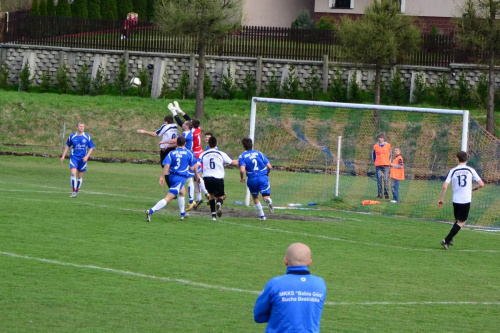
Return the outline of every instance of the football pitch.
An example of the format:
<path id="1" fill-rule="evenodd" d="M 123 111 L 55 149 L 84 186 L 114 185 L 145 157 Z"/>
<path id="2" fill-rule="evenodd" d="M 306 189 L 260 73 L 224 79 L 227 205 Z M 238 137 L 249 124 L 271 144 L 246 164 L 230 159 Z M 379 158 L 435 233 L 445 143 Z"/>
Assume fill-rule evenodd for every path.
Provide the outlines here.
<path id="1" fill-rule="evenodd" d="M 278 210 L 262 223 L 254 210 L 232 202 L 243 200 L 244 187 L 235 168 L 226 171 L 226 190 L 228 198 L 223 207 L 223 217 L 217 222 L 211 221 L 208 207 L 204 204 L 186 220 L 180 222 L 177 200 L 153 215 L 151 223 L 146 223 L 144 211 L 165 196 L 165 189 L 157 185 L 161 168 L 157 165 L 89 162 L 89 171 L 85 174 L 81 191 L 76 199 L 70 199 L 69 165 L 54 158 L 0 156 L 0 332 L 264 332 L 265 326 L 253 322 L 253 307 L 256 298 L 269 278 L 286 273 L 283 259 L 286 247 L 292 242 L 304 242 L 312 248 L 311 272 L 324 278 L 328 289 L 321 324 L 321 332 L 497 332 L 500 324 L 500 233 L 498 229 L 466 228 L 459 233 L 449 251 L 444 251 L 438 242 L 450 231 L 451 224 L 381 215 L 360 214 L 323 209 L 313 210 Z"/>

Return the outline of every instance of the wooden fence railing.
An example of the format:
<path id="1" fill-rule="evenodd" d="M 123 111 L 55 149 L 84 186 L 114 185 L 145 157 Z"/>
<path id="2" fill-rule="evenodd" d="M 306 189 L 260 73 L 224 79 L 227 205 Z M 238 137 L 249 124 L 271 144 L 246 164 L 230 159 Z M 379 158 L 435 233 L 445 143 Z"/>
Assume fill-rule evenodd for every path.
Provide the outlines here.
<path id="1" fill-rule="evenodd" d="M 120 39 L 124 22 L 110 20 L 37 16 L 30 16 L 28 12 L 16 12 L 2 18 L 3 28 L 0 42 L 7 43 L 81 48 L 188 54 L 197 53 L 197 43 L 192 37 L 165 34 L 156 26 L 149 22 L 140 22 L 132 29 L 128 39 Z M 337 62 L 347 61 L 343 56 L 334 31 L 326 30 L 299 30 L 287 28 L 263 27 L 247 27 L 227 35 L 207 47 L 207 55 L 254 57 L 261 56 L 265 58 L 304 60 L 322 60 L 326 54 L 330 61 Z M 458 47 L 453 35 L 422 35 L 421 51 L 406 55 L 401 64 L 427 66 L 448 66 L 451 62 L 470 63 L 477 63 L 486 58 L 483 52 L 464 50 Z"/>

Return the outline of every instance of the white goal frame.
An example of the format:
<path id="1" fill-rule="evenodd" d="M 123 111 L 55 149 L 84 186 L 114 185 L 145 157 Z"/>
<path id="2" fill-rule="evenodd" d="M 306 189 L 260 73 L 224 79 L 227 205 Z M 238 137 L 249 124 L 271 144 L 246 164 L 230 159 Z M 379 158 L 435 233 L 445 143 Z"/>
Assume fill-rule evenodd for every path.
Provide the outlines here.
<path id="1" fill-rule="evenodd" d="M 250 113 L 250 124 L 249 135 L 255 146 L 255 130 L 257 111 L 257 103 L 291 104 L 337 108 L 373 110 L 388 111 L 401 111 L 408 112 L 431 113 L 453 115 L 462 115 L 462 127 L 461 150 L 467 152 L 468 143 L 469 121 L 469 110 L 463 110 L 442 109 L 428 108 L 408 107 L 381 105 L 348 103 L 299 100 L 272 98 L 253 97 L 252 99 Z M 245 205 L 249 207 L 251 196 L 247 187 L 245 198 Z M 338 161 L 340 160 L 336 157 L 335 157 Z"/>

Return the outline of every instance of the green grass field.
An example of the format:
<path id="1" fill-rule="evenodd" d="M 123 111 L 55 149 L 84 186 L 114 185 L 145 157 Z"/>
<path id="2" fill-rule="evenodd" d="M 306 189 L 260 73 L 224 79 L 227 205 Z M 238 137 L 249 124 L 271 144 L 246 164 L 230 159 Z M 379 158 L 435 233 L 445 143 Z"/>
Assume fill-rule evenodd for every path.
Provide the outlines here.
<path id="1" fill-rule="evenodd" d="M 265 326 L 253 322 L 253 306 L 258 293 L 272 276 L 284 274 L 285 268 L 282 260 L 286 247 L 293 242 L 306 242 L 314 252 L 311 271 L 325 279 L 328 291 L 321 324 L 322 332 L 497 332 L 500 324 L 500 234 L 497 229 L 466 228 L 459 233 L 450 251 L 444 251 L 438 243 L 449 232 L 450 224 L 378 215 L 356 214 L 330 210 L 278 211 L 264 223 L 256 218 L 239 218 L 231 216 L 231 212 L 254 210 L 231 203 L 242 198 L 243 189 L 236 170 L 227 170 L 226 181 L 228 197 L 223 209 L 225 213 L 218 222 L 212 222 L 205 207 L 185 221 L 179 221 L 177 201 L 154 215 L 151 223 L 146 223 L 144 212 L 166 194 L 157 184 L 160 172 L 159 165 L 90 162 L 78 199 L 70 199 L 69 170 L 68 161 L 63 165 L 55 158 L 0 156 L 0 332 L 264 332 Z"/>

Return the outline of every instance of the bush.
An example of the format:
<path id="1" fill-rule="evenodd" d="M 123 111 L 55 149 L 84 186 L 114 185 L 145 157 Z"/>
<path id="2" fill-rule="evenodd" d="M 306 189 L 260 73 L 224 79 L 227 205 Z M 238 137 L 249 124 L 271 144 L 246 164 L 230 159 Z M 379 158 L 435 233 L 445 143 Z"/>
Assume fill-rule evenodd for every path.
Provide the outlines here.
<path id="1" fill-rule="evenodd" d="M 42 73 L 40 89 L 40 91 L 43 93 L 49 92 L 52 86 L 52 78 L 50 74 L 50 70 L 48 69 Z"/>
<path id="2" fill-rule="evenodd" d="M 471 95 L 471 91 L 468 83 L 465 77 L 465 74 L 463 70 L 459 78 L 458 82 L 457 101 L 460 107 L 463 108 L 470 103 Z"/>
<path id="3" fill-rule="evenodd" d="M 402 79 L 401 74 L 399 69 L 396 69 L 395 73 L 392 80 L 391 79 L 389 95 L 391 103 L 396 105 L 400 105 L 405 104 L 407 98 L 407 94 L 405 89 L 404 87 L 404 83 Z"/>
<path id="4" fill-rule="evenodd" d="M 190 85 L 189 78 L 187 70 L 186 70 L 182 73 L 181 77 L 177 90 L 180 95 L 183 98 L 181 99 L 186 99 L 191 93 L 190 89 Z"/>
<path id="5" fill-rule="evenodd" d="M 119 67 L 118 74 L 115 80 L 115 87 L 120 94 L 122 97 L 126 91 L 130 88 L 130 84 L 128 79 L 127 70 L 127 66 L 125 62 L 125 59 L 122 58 L 119 63 Z"/>
<path id="6" fill-rule="evenodd" d="M 91 75 L 89 71 L 89 68 L 87 64 L 84 64 L 81 68 L 81 70 L 77 73 L 76 80 L 76 91 L 81 95 L 85 95 L 90 93 L 91 85 Z"/>
<path id="7" fill-rule="evenodd" d="M 165 99 L 170 95 L 170 91 L 168 83 L 168 72 L 169 71 L 165 70 L 162 79 L 162 85 L 160 94 L 159 98 Z"/>
<path id="8" fill-rule="evenodd" d="M 478 107 L 482 109 L 486 109 L 487 105 L 488 97 L 488 86 L 489 88 L 488 80 L 487 76 L 485 74 L 481 74 L 481 75 L 478 80 L 476 88 L 473 97 L 474 95 L 474 100 Z"/>
<path id="9" fill-rule="evenodd" d="M 204 95 L 205 97 L 209 97 L 212 93 L 213 88 L 212 85 L 211 79 L 209 75 L 208 70 L 205 70 L 204 79 L 204 87 L 203 85 Z"/>
<path id="10" fill-rule="evenodd" d="M 316 71 L 314 67 L 311 71 L 311 73 L 306 79 L 304 90 L 306 97 L 307 98 L 311 100 L 317 100 L 318 95 L 321 91 L 321 81 L 319 77 L 316 73 Z"/>
<path id="11" fill-rule="evenodd" d="M 265 89 L 265 94 L 267 97 L 276 98 L 280 97 L 281 86 L 280 82 L 276 76 L 276 72 L 274 69 L 270 72 L 272 73 L 271 77 L 270 77 Z"/>
<path id="12" fill-rule="evenodd" d="M 56 73 L 56 85 L 58 90 L 60 94 L 65 94 L 69 92 L 70 88 L 69 74 L 69 70 L 65 63 L 63 63 L 59 68 Z"/>
<path id="13" fill-rule="evenodd" d="M 149 74 L 147 70 L 147 69 L 143 64 L 141 70 L 139 73 L 138 77 L 141 81 L 141 85 L 139 89 L 139 96 L 143 98 L 151 96 L 150 95 L 150 79 Z"/>
<path id="14" fill-rule="evenodd" d="M 101 95 L 105 92 L 105 88 L 107 81 L 105 77 L 104 70 L 102 66 L 103 65 L 99 65 L 95 77 L 91 81 L 91 94 L 94 95 Z"/>
<path id="15" fill-rule="evenodd" d="M 423 72 L 419 71 L 416 75 L 415 77 L 413 95 L 414 99 L 414 103 L 418 104 L 424 102 L 425 99 L 427 94 L 427 90 L 426 81 L 425 81 Z"/>
<path id="16" fill-rule="evenodd" d="M 310 16 L 310 15 L 309 11 L 304 9 L 300 11 L 296 19 L 292 22 L 291 27 L 293 29 L 314 29 L 314 21 Z"/>
<path id="17" fill-rule="evenodd" d="M 0 87 L 1 89 L 6 90 L 9 88 L 9 77 L 10 73 L 6 64 L 4 63 L 0 68 Z"/>
<path id="18" fill-rule="evenodd" d="M 235 98 L 237 89 L 236 88 L 235 84 L 234 84 L 231 72 L 228 67 L 227 75 L 223 75 L 222 78 L 221 84 L 217 92 L 217 98 L 231 100 Z"/>
<path id="19" fill-rule="evenodd" d="M 283 90 L 282 88 L 284 98 L 291 99 L 296 99 L 300 98 L 300 86 L 299 81 L 295 73 L 295 67 L 292 63 L 288 70 L 288 75 L 283 82 Z"/>
<path id="20" fill-rule="evenodd" d="M 338 102 L 345 102 L 346 100 L 346 90 L 343 85 L 343 81 L 341 73 L 339 68 L 338 67 L 335 71 L 334 78 L 333 76 L 332 84 L 328 89 L 328 94 L 331 101 Z"/>
<path id="21" fill-rule="evenodd" d="M 22 70 L 21 70 L 19 78 L 20 78 L 20 85 L 19 87 L 21 91 L 25 91 L 28 92 L 30 91 L 33 84 L 33 79 L 31 78 L 31 74 L 29 62 L 26 62 Z"/>
<path id="22" fill-rule="evenodd" d="M 254 96 L 256 95 L 257 86 L 254 75 L 249 71 L 248 71 L 244 79 L 242 87 L 242 91 L 244 92 L 245 99 L 249 100 Z"/>
<path id="23" fill-rule="evenodd" d="M 358 83 L 357 80 L 357 73 L 355 70 L 354 73 L 351 79 L 348 83 L 348 101 L 351 102 L 359 102 L 361 97 L 361 88 Z"/>
<path id="24" fill-rule="evenodd" d="M 315 28 L 319 30 L 334 30 L 336 26 L 335 27 L 334 19 L 330 17 L 326 16 L 322 16 L 316 23 Z"/>
<path id="25" fill-rule="evenodd" d="M 433 88 L 433 90 L 437 99 L 437 103 L 440 105 L 447 106 L 450 104 L 451 98 L 450 88 L 448 84 L 448 80 L 447 79 L 446 74 L 443 73 L 441 76 L 436 82 Z"/>

